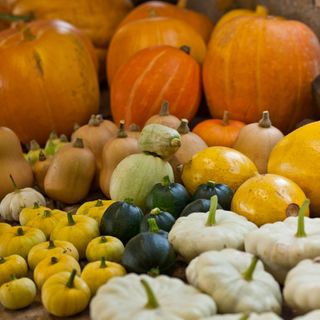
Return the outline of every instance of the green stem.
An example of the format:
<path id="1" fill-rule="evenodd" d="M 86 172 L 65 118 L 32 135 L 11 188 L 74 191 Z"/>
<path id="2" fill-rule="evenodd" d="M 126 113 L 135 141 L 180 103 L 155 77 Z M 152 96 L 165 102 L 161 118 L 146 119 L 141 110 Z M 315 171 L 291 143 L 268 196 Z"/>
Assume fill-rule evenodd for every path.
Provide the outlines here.
<path id="1" fill-rule="evenodd" d="M 259 259 L 255 256 L 253 256 L 252 260 L 248 268 L 243 274 L 243 278 L 247 281 L 251 281 L 253 277 L 253 274 L 255 270 L 258 260 Z"/>
<path id="2" fill-rule="evenodd" d="M 14 179 L 12 175 L 10 174 L 9 176 L 13 186 L 14 190 L 14 191 L 18 191 L 19 189 L 16 184 Z"/>
<path id="3" fill-rule="evenodd" d="M 106 237 L 107 236 L 101 236 L 101 241 L 99 242 L 104 243 L 106 243 L 108 241 Z"/>
<path id="4" fill-rule="evenodd" d="M 161 116 L 166 116 L 170 115 L 169 108 L 169 102 L 166 100 L 164 100 L 161 106 L 159 114 Z"/>
<path id="5" fill-rule="evenodd" d="M 0 257 L 0 264 L 2 264 L 6 262 L 5 258 L 4 257 Z"/>
<path id="6" fill-rule="evenodd" d="M 308 207 L 310 203 L 310 201 L 309 199 L 305 199 L 302 205 L 299 210 L 298 219 L 298 224 L 297 231 L 295 236 L 299 238 L 300 237 L 306 237 L 307 235 L 305 231 L 304 222 L 304 216 L 305 212 Z"/>
<path id="7" fill-rule="evenodd" d="M 152 277 L 156 277 L 160 275 L 160 271 L 159 268 L 151 268 L 147 273 L 148 275 Z"/>
<path id="8" fill-rule="evenodd" d="M 2 12 L 0 12 L 0 20 L 3 21 L 13 22 L 16 21 L 21 21 L 28 22 L 34 19 L 34 15 L 31 13 L 27 15 L 16 15 L 8 13 Z"/>
<path id="9" fill-rule="evenodd" d="M 69 288 L 73 288 L 74 286 L 74 281 L 77 271 L 74 269 L 73 269 L 67 282 L 66 285 Z"/>
<path id="10" fill-rule="evenodd" d="M 77 223 L 74 221 L 72 212 L 68 212 L 67 214 L 68 222 L 69 226 L 74 225 Z"/>
<path id="11" fill-rule="evenodd" d="M 134 202 L 132 198 L 125 198 L 123 201 L 129 204 L 133 204 L 133 202 Z"/>
<path id="12" fill-rule="evenodd" d="M 181 139 L 178 137 L 174 137 L 176 138 L 172 138 L 170 141 L 170 146 L 175 147 L 180 147 L 181 145 Z"/>
<path id="13" fill-rule="evenodd" d="M 23 236 L 24 234 L 23 228 L 19 227 L 17 230 L 16 235 L 19 236 Z"/>
<path id="14" fill-rule="evenodd" d="M 248 320 L 249 318 L 249 314 L 243 314 L 239 320 Z"/>
<path id="15" fill-rule="evenodd" d="M 155 219 L 156 218 L 150 218 L 147 220 L 149 227 L 149 232 L 157 233 L 161 231 L 160 230 Z"/>
<path id="16" fill-rule="evenodd" d="M 10 277 L 11 281 L 18 279 L 17 278 L 15 274 L 11 274 Z"/>
<path id="17" fill-rule="evenodd" d="M 47 248 L 48 249 L 52 249 L 56 247 L 53 240 L 51 240 L 50 239 L 49 244 Z"/>
<path id="18" fill-rule="evenodd" d="M 119 130 L 117 136 L 119 138 L 126 138 L 128 136 L 125 130 L 125 121 L 123 120 L 122 119 L 119 123 Z"/>
<path id="19" fill-rule="evenodd" d="M 45 149 L 45 153 L 47 156 L 51 156 L 55 154 L 56 147 L 53 141 L 51 140 L 53 139 L 49 139 L 47 142 Z"/>
<path id="20" fill-rule="evenodd" d="M 213 226 L 216 222 L 216 212 L 218 201 L 218 199 L 216 195 L 215 195 L 211 197 L 210 202 L 210 208 L 208 216 L 206 223 L 206 226 Z"/>
<path id="21" fill-rule="evenodd" d="M 100 268 L 106 268 L 109 266 L 106 264 L 106 260 L 104 256 L 102 256 L 101 259 Z"/>
<path id="22" fill-rule="evenodd" d="M 191 50 L 190 46 L 184 45 L 180 47 L 180 51 L 181 50 L 187 54 L 190 55 Z"/>
<path id="23" fill-rule="evenodd" d="M 39 203 L 38 202 L 34 202 L 33 208 L 31 209 L 36 209 L 40 208 Z"/>
<path id="24" fill-rule="evenodd" d="M 161 210 L 158 208 L 153 208 L 150 212 L 151 215 L 157 215 L 161 213 Z"/>
<path id="25" fill-rule="evenodd" d="M 52 215 L 51 210 L 44 210 L 43 215 L 45 217 L 51 217 Z"/>
<path id="26" fill-rule="evenodd" d="M 170 179 L 168 175 L 167 175 L 163 177 L 162 184 L 164 187 L 169 187 L 171 183 Z"/>
<path id="27" fill-rule="evenodd" d="M 101 199 L 98 199 L 95 204 L 95 207 L 99 207 L 103 206 L 103 203 Z"/>
<path id="28" fill-rule="evenodd" d="M 147 302 L 144 307 L 147 309 L 155 309 L 159 307 L 159 304 L 154 294 L 154 293 L 148 283 L 145 279 L 142 279 L 140 280 L 146 292 L 147 296 Z"/>
<path id="29" fill-rule="evenodd" d="M 207 186 L 213 188 L 215 188 L 216 184 L 214 181 L 209 180 L 207 183 Z"/>
<path id="30" fill-rule="evenodd" d="M 53 256 L 51 258 L 51 263 L 52 265 L 58 263 L 58 261 L 57 257 Z"/>

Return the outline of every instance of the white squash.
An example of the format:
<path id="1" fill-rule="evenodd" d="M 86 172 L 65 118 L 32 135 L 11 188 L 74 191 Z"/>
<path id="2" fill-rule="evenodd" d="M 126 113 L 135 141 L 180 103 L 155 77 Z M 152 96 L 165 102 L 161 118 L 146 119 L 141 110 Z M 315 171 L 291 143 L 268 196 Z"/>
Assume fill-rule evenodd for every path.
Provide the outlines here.
<path id="1" fill-rule="evenodd" d="M 22 209 L 26 207 L 31 208 L 33 207 L 34 203 L 38 203 L 40 206 L 44 206 L 46 203 L 44 196 L 33 188 L 27 188 L 19 189 L 16 185 L 11 175 L 10 177 L 14 186 L 14 191 L 6 195 L 2 200 L 0 204 L 0 214 L 3 219 L 10 221 L 19 221 L 19 215 Z"/>
<path id="2" fill-rule="evenodd" d="M 211 317 L 200 319 L 203 320 L 284 320 L 277 315 L 277 314 L 270 312 L 266 313 L 259 314 L 255 313 L 247 314 L 245 313 L 235 314 L 215 315 Z"/>
<path id="3" fill-rule="evenodd" d="M 304 213 L 310 202 L 307 199 L 300 208 L 298 217 L 291 217 L 287 218 L 283 221 L 264 225 L 259 229 L 249 233 L 245 239 L 245 250 L 259 257 L 264 263 L 267 270 L 271 272 L 278 282 L 283 283 L 289 270 L 296 266 L 299 261 L 306 259 L 312 259 L 320 255 L 320 218 L 312 218 L 304 217 Z"/>
<path id="4" fill-rule="evenodd" d="M 206 213 L 200 212 L 193 213 L 187 216 L 178 218 L 168 235 L 168 239 L 178 253 L 187 261 L 189 261 L 204 252 L 212 250 L 221 250 L 225 248 L 233 248 L 241 250 L 244 249 L 244 238 L 250 231 L 258 229 L 256 225 L 249 221 L 244 217 L 230 211 L 222 210 L 216 210 L 217 206 L 217 196 L 213 196 L 211 199 L 210 211 Z"/>
<path id="5" fill-rule="evenodd" d="M 296 317 L 292 320 L 319 320 L 320 318 L 320 310 L 316 310 L 314 311 L 313 311 L 305 315 L 297 317 Z"/>
<path id="6" fill-rule="evenodd" d="M 145 275 L 128 274 L 127 276 L 113 278 L 100 288 L 97 293 L 93 298 L 90 305 L 90 316 L 92 320 L 180 320 L 195 320 L 210 316 L 216 313 L 216 305 L 212 299 L 191 286 L 186 284 L 179 279 L 161 275 L 155 278 Z"/>
<path id="7" fill-rule="evenodd" d="M 225 249 L 221 251 L 212 251 L 206 252 L 191 261 L 186 270 L 187 279 L 189 283 L 205 293 L 210 294 L 216 303 L 220 313 L 229 313 L 252 312 L 262 313 L 263 312 L 273 312 L 279 314 L 281 311 L 282 298 L 279 284 L 274 279 L 271 274 L 267 273 L 264 269 L 262 262 L 258 260 L 253 255 L 233 249 Z"/>
<path id="8" fill-rule="evenodd" d="M 306 313 L 313 310 L 320 309 L 320 301 L 319 297 L 320 289 L 320 257 L 313 260 L 307 259 L 300 262 L 292 269 L 289 272 L 285 280 L 283 294 L 287 305 L 300 314 Z"/>

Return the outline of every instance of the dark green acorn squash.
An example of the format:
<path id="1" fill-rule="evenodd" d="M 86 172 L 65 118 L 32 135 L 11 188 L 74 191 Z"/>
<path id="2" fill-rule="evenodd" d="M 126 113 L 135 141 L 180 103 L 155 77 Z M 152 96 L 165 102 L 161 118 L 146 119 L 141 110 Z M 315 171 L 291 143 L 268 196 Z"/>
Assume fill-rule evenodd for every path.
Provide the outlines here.
<path id="1" fill-rule="evenodd" d="M 148 221 L 150 218 L 154 218 L 159 228 L 160 229 L 169 232 L 175 222 L 175 218 L 169 212 L 163 211 L 162 212 L 159 208 L 155 208 L 150 211 L 150 213 L 146 214 L 141 222 L 140 227 L 140 232 L 150 231 L 149 230 L 149 225 Z"/>

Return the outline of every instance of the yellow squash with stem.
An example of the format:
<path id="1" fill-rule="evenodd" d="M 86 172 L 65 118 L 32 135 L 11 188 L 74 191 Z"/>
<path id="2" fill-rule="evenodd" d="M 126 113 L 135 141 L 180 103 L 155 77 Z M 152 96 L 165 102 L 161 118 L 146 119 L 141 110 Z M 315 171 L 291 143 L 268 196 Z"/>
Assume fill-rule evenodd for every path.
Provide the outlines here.
<path id="1" fill-rule="evenodd" d="M 1 285 L 6 282 L 10 281 L 10 277 L 13 273 L 14 274 L 18 277 L 23 277 L 27 275 L 28 271 L 28 267 L 26 262 L 24 258 L 23 258 L 19 255 L 11 255 L 4 257 L 0 257 L 0 285 Z"/>
<path id="2" fill-rule="evenodd" d="M 38 216 L 41 216 L 45 210 L 50 210 L 50 208 L 41 205 L 40 206 L 38 202 L 35 202 L 32 208 L 23 208 L 19 216 L 19 222 L 21 225 L 22 226 L 26 225 L 28 222 Z"/>

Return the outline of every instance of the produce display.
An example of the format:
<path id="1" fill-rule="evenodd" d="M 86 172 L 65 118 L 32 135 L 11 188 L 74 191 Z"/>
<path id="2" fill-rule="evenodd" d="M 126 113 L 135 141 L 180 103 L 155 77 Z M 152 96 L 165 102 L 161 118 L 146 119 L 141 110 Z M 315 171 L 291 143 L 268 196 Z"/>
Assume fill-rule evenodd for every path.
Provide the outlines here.
<path id="1" fill-rule="evenodd" d="M 226 12 L 219 20 L 213 21 L 205 14 L 192 10 L 187 0 L 154 1 L 126 0 L 70 0 L 66 1 L 0 0 L 0 185 L 0 319 L 161 320 L 319 320 L 320 264 L 320 122 L 319 111 L 320 43 L 315 33 L 304 23 L 273 15 L 268 8 L 260 5 L 254 10 L 239 8 Z"/>

